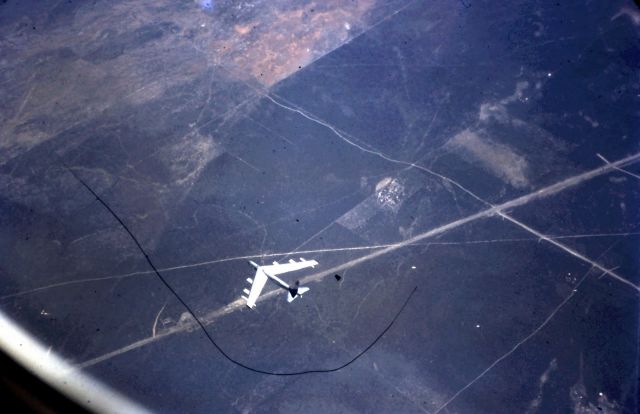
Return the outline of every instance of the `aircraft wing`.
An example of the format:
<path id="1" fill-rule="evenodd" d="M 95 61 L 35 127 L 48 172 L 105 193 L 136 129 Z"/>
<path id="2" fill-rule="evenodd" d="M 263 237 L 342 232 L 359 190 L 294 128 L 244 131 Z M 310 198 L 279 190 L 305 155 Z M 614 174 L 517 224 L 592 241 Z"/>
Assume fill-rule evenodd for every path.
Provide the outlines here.
<path id="1" fill-rule="evenodd" d="M 267 275 L 261 270 L 263 269 L 258 269 L 253 279 L 251 289 L 246 299 L 247 301 L 247 306 L 251 308 L 255 307 L 256 300 L 257 300 L 268 279 Z"/>
<path id="2" fill-rule="evenodd" d="M 315 266 L 318 265 L 318 262 L 314 260 L 306 260 L 301 257 L 298 262 L 291 260 L 287 263 L 279 263 L 275 262 L 271 265 L 261 267 L 264 271 L 270 275 L 276 275 Z"/>

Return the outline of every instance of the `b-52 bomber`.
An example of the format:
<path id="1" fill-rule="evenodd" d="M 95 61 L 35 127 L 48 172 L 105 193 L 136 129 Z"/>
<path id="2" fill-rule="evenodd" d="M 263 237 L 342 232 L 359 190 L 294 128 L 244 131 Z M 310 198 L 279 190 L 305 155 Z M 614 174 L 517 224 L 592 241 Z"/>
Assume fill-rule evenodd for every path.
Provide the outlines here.
<path id="1" fill-rule="evenodd" d="M 282 264 L 274 261 L 272 265 L 261 266 L 252 261 L 248 261 L 256 270 L 254 278 L 247 278 L 247 282 L 251 283 L 251 290 L 244 288 L 244 293 L 248 296 L 242 296 L 249 308 L 255 308 L 257 299 L 269 278 L 282 288 L 288 291 L 288 302 L 292 302 L 296 298 L 309 291 L 309 287 L 301 287 L 297 280 L 293 286 L 288 284 L 281 279 L 277 277 L 277 275 L 310 267 L 312 268 L 319 264 L 314 260 L 306 260 L 301 257 L 298 262 L 292 259 L 288 263 Z"/>

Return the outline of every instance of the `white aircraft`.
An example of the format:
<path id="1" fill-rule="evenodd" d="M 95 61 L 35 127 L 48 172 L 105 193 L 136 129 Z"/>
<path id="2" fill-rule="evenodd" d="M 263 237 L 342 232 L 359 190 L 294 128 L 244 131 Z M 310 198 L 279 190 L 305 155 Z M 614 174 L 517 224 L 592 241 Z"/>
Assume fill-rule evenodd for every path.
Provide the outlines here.
<path id="1" fill-rule="evenodd" d="M 272 265 L 260 266 L 252 261 L 248 261 L 256 270 L 254 278 L 246 278 L 251 285 L 251 290 L 245 288 L 243 291 L 248 296 L 242 296 L 249 308 L 254 308 L 257 300 L 268 279 L 272 280 L 281 287 L 288 291 L 288 302 L 292 302 L 295 298 L 310 290 L 306 287 L 300 287 L 298 280 L 293 287 L 289 285 L 275 275 L 302 269 L 309 267 L 314 267 L 319 264 L 316 260 L 310 260 L 310 261 L 300 258 L 299 263 L 294 260 L 289 260 L 289 263 L 283 264 L 274 261 Z"/>

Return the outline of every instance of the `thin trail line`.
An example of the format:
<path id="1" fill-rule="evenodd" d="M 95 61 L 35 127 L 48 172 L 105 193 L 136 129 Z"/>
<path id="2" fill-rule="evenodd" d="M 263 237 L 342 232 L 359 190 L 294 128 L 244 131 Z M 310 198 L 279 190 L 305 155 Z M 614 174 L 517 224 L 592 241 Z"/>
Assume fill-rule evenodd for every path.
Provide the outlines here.
<path id="1" fill-rule="evenodd" d="M 226 153 L 235 159 L 236 159 L 255 171 L 260 173 L 260 169 L 248 162 L 242 158 L 227 151 Z"/>
<path id="2" fill-rule="evenodd" d="M 519 348 L 540 332 L 555 316 L 574 295 L 596 266 L 591 266 L 585 273 L 575 286 L 571 293 L 560 302 L 540 325 L 536 328 L 528 335 L 515 344 L 511 349 L 497 359 L 484 370 L 468 383 L 451 396 L 447 401 L 436 410 L 433 414 L 436 414 L 443 410 L 461 394 L 473 385 L 483 377 L 491 370 L 502 361 L 510 356 Z M 614 243 L 606 249 L 597 259 L 598 260 L 606 254 L 616 243 Z"/>
<path id="3" fill-rule="evenodd" d="M 614 167 L 614 169 L 618 171 L 633 177 L 637 179 L 640 179 L 640 175 L 635 174 L 628 171 L 624 169 L 618 167 Z M 597 157 L 599 158 L 607 164 L 611 163 L 605 158 L 605 157 L 598 153 L 597 152 Z"/>
<path id="4" fill-rule="evenodd" d="M 297 113 L 311 121 L 326 127 L 348 144 L 357 148 L 364 152 L 374 155 L 390 162 L 403 165 L 424 171 L 445 181 L 455 186 L 475 199 L 486 205 L 487 202 L 455 181 L 447 177 L 421 165 L 412 162 L 400 160 L 390 157 L 379 151 L 365 147 L 357 143 L 352 139 L 348 138 L 346 133 L 342 132 L 332 125 L 300 108 L 288 106 L 274 99 L 271 95 L 276 95 L 267 93 L 264 96 L 275 104 L 287 110 Z M 283 98 L 278 96 L 279 99 L 286 100 Z"/>
<path id="5" fill-rule="evenodd" d="M 156 330 L 157 324 L 159 320 L 160 315 L 167 305 L 166 303 L 165 303 L 157 314 L 152 328 L 152 337 L 155 337 L 156 335 Z"/>
<path id="6" fill-rule="evenodd" d="M 606 268 L 594 260 L 592 260 L 571 248 L 556 241 L 535 230 L 521 222 L 510 216 L 500 212 L 499 215 L 511 222 L 525 229 L 535 235 L 575 257 L 589 264 L 602 272 L 615 279 L 633 288 L 640 293 L 640 286 L 636 285 L 613 271 Z"/>
<path id="7" fill-rule="evenodd" d="M 400 243 L 390 243 L 374 245 L 330 248 L 283 252 L 267 253 L 259 253 L 215 259 L 199 262 L 162 268 L 157 269 L 161 272 L 167 273 L 179 270 L 203 267 L 233 261 L 265 258 L 282 257 L 306 254 L 334 253 L 354 251 L 375 250 L 398 245 Z M 60 282 L 0 296 L 0 300 L 12 298 L 39 292 L 50 289 L 80 284 L 155 274 L 152 270 L 144 270 L 121 274 L 100 276 Z M 412 243 L 402 247 L 425 246 L 453 246 L 500 243 L 529 242 L 540 242 L 540 237 L 529 237 L 527 238 L 513 238 L 439 242 Z M 548 239 L 572 239 L 591 238 L 624 237 L 640 235 L 640 232 L 619 232 L 615 233 L 602 233 L 567 235 L 548 235 Z"/>

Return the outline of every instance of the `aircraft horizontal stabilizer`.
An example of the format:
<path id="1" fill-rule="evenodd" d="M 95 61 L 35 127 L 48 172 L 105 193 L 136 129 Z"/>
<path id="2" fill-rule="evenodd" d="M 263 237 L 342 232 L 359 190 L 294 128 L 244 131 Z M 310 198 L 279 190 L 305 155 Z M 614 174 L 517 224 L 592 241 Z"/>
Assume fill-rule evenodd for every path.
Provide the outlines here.
<path id="1" fill-rule="evenodd" d="M 296 292 L 295 295 L 292 295 L 292 291 L 290 290 L 288 294 L 287 301 L 290 303 L 296 298 L 300 296 L 304 293 L 310 290 L 309 289 L 308 287 L 298 287 Z"/>

